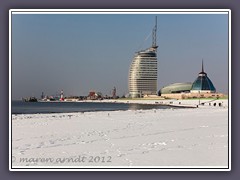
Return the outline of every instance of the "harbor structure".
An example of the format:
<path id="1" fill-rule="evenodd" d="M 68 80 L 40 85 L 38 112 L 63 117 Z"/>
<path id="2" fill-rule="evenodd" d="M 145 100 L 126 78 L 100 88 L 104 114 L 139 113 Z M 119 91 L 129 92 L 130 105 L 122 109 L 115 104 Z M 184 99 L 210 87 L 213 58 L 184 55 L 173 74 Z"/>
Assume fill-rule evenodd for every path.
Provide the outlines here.
<path id="1" fill-rule="evenodd" d="M 156 40 L 157 40 L 157 16 L 156 19 L 155 25 L 152 32 L 152 45 L 150 48 L 136 52 L 134 57 L 130 66 L 129 73 L 128 85 L 129 89 L 129 96 L 133 98 L 143 97 L 147 95 L 156 95 L 157 93 L 157 48 L 158 48 Z"/>
<path id="2" fill-rule="evenodd" d="M 63 90 L 61 90 L 60 99 L 60 101 L 64 101 L 64 95 Z"/>

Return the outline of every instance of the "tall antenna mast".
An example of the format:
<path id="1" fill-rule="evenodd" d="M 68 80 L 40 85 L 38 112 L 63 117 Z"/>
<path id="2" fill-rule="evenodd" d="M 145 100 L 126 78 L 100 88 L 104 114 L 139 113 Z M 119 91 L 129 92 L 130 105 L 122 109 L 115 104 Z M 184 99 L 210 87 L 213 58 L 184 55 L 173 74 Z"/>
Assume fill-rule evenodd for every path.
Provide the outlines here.
<path id="1" fill-rule="evenodd" d="M 155 21 L 155 25 L 152 32 L 152 47 L 157 49 L 157 47 L 158 47 L 156 42 L 157 40 L 157 17 L 156 15 Z"/>
<path id="2" fill-rule="evenodd" d="M 202 72 L 204 72 L 204 70 L 203 59 L 202 60 Z"/>

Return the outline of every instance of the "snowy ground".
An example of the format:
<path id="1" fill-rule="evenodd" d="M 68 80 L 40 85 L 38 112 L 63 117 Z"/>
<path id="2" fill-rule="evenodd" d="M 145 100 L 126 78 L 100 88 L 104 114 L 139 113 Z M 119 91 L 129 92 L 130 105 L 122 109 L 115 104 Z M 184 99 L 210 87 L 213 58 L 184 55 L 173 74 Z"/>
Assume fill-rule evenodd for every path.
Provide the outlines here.
<path id="1" fill-rule="evenodd" d="M 72 113 L 17 115 L 12 115 L 12 157 L 13 167 L 22 166 L 55 166 L 59 167 L 66 166 L 85 167 L 94 166 L 107 166 L 114 167 L 118 166 L 131 167 L 141 166 L 152 167 L 195 166 L 199 167 L 208 166 L 222 166 L 227 167 L 228 163 L 228 100 L 219 100 L 216 106 L 203 105 L 198 108 L 145 110 L 138 110 L 102 112 Z M 180 103 L 195 105 L 198 101 L 189 100 L 185 100 Z M 218 103 L 222 103 L 222 106 L 218 107 Z M 179 104 L 179 101 L 174 103 Z"/>

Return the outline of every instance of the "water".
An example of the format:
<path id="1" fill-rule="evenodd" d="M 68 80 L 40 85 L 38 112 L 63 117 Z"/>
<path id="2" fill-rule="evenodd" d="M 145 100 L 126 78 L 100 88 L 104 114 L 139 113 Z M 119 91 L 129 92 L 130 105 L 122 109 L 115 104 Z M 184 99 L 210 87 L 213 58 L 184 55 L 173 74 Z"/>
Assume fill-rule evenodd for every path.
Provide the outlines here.
<path id="1" fill-rule="evenodd" d="M 12 101 L 12 114 L 26 114 L 47 113 L 62 113 L 77 112 L 81 112 L 102 111 L 106 111 L 127 110 L 131 110 L 150 109 L 164 109 L 169 108 L 171 107 L 160 105 L 133 104 L 115 103 L 104 103 L 84 102 L 28 102 L 16 101 Z"/>

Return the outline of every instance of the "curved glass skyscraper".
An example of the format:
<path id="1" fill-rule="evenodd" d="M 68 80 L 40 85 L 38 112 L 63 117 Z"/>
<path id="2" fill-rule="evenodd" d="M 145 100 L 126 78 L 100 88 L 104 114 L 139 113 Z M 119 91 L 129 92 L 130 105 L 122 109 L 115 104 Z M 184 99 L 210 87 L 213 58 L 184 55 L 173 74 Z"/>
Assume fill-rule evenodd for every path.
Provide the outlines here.
<path id="1" fill-rule="evenodd" d="M 134 57 L 129 70 L 129 85 L 128 83 L 129 89 L 129 96 L 134 98 L 135 97 L 141 97 L 145 95 L 156 95 L 157 93 L 157 49 L 156 40 L 157 22 L 157 18 L 156 20 L 156 24 L 153 30 L 153 42 L 152 47 L 149 48 L 145 50 L 137 52 Z"/>
<path id="2" fill-rule="evenodd" d="M 141 97 L 144 95 L 156 95 L 157 89 L 157 59 L 156 48 L 149 48 L 149 49 L 142 51 L 136 53 L 134 58 L 131 64 L 129 72 L 129 93 L 130 97 Z"/>

